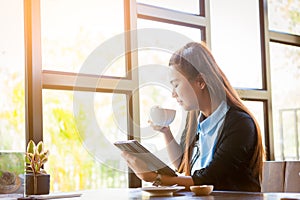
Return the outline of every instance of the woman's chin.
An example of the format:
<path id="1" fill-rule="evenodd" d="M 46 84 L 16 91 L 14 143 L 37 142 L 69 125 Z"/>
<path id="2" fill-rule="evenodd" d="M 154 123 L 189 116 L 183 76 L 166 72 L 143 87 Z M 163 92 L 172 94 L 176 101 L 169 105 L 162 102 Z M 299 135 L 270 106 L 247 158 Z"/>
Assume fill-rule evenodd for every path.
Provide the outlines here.
<path id="1" fill-rule="evenodd" d="M 194 109 L 192 107 L 187 105 L 181 104 L 181 105 L 185 111 L 190 111 Z"/>

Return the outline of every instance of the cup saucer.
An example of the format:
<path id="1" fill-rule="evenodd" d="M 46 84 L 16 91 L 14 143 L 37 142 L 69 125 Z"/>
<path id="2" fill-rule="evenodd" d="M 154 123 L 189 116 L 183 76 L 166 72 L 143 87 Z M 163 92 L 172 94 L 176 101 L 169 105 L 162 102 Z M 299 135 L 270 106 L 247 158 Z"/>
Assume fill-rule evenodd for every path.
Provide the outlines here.
<path id="1" fill-rule="evenodd" d="M 153 186 L 149 187 L 145 187 L 141 188 L 141 190 L 146 192 L 151 196 L 173 196 L 173 193 L 183 189 L 185 189 L 185 187 L 183 186 L 162 186 L 156 187 Z"/>

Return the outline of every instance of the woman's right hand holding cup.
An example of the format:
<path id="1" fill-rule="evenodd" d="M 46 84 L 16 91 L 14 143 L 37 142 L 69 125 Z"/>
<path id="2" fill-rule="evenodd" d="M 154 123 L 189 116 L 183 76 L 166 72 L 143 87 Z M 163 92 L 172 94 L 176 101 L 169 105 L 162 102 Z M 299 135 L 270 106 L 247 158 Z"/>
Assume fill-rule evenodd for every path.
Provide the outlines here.
<path id="1" fill-rule="evenodd" d="M 156 125 L 152 122 L 154 121 L 148 120 L 148 122 L 153 129 L 153 130 L 161 132 L 167 134 L 167 133 L 171 133 L 170 128 L 169 126 L 162 126 Z"/>

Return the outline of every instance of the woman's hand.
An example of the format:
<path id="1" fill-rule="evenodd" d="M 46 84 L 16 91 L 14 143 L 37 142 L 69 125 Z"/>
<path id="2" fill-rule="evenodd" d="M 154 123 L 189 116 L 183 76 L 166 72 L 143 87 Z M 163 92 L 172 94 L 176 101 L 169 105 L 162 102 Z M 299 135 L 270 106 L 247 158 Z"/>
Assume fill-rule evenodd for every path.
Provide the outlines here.
<path id="1" fill-rule="evenodd" d="M 151 120 L 148 120 L 148 122 L 153 129 L 157 131 L 159 131 L 163 133 L 164 140 L 167 148 L 168 153 L 173 165 L 178 169 L 181 162 L 183 153 L 181 148 L 179 144 L 178 144 L 171 131 L 169 126 L 165 127 L 161 126 L 155 126 Z"/>
<path id="2" fill-rule="evenodd" d="M 148 122 L 153 129 L 153 130 L 161 132 L 165 134 L 171 133 L 170 128 L 169 126 L 163 127 L 165 126 L 160 126 L 154 125 L 152 121 L 150 120 L 148 120 Z"/>
<path id="3" fill-rule="evenodd" d="M 139 178 L 147 182 L 154 182 L 156 178 L 157 174 L 154 172 L 149 170 L 147 167 L 146 163 L 144 162 L 133 154 L 129 153 L 130 152 L 123 151 L 122 153 L 122 157 L 126 160 L 128 165 L 134 172 Z"/>
<path id="4" fill-rule="evenodd" d="M 133 154 L 130 153 L 123 150 L 122 155 L 127 162 L 128 166 L 133 170 L 138 177 L 139 178 L 147 182 L 154 182 L 157 176 L 157 173 L 150 171 L 147 167 L 146 163 L 144 162 Z M 162 183 L 162 185 L 172 185 L 176 184 L 185 186 L 188 190 L 191 185 L 194 185 L 193 179 L 189 176 L 183 176 L 171 177 L 166 175 L 162 175 L 161 179 Z"/>

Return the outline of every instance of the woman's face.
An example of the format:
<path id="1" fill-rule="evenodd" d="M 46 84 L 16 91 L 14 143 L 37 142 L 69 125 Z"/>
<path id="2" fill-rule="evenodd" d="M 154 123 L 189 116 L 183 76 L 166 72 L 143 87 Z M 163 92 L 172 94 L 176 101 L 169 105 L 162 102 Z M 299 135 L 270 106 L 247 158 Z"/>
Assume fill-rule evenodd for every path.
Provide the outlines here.
<path id="1" fill-rule="evenodd" d="M 169 75 L 169 79 L 173 89 L 172 92 L 172 97 L 176 99 L 179 104 L 187 111 L 199 109 L 197 94 L 196 94 L 198 90 L 196 81 L 192 80 L 187 80 L 187 78 L 182 74 L 178 71 L 176 69 L 173 65 L 171 67 Z"/>

